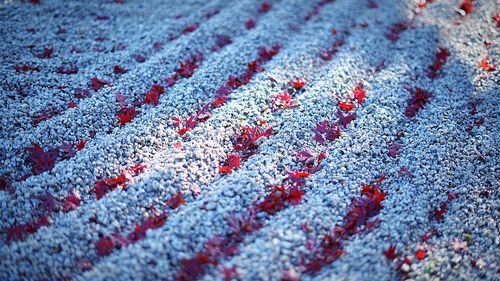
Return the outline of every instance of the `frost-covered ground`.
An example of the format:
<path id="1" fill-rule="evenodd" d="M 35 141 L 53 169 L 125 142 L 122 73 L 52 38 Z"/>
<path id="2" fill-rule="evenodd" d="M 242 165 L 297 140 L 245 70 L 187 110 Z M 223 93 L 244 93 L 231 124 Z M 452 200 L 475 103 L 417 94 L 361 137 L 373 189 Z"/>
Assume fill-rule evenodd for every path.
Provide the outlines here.
<path id="1" fill-rule="evenodd" d="M 500 97 L 498 72 L 500 4 L 497 0 L 405 0 L 266 0 L 77 1 L 29 0 L 0 2 L 1 61 L 0 178 L 0 280 L 496 280 L 500 276 L 498 124 Z"/>

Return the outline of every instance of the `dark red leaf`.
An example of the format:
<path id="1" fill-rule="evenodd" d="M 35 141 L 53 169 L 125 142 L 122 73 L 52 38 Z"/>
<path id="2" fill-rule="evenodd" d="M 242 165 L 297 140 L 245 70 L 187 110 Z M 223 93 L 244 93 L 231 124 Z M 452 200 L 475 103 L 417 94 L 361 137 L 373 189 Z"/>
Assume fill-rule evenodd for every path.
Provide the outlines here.
<path id="1" fill-rule="evenodd" d="M 391 244 L 388 249 L 389 250 L 384 251 L 383 253 L 387 259 L 392 261 L 393 260 L 399 256 L 396 252 L 396 248 L 395 246 Z"/>
<path id="2" fill-rule="evenodd" d="M 174 196 L 173 196 L 166 201 L 165 204 L 167 206 L 173 209 L 175 209 L 179 207 L 180 205 L 185 204 L 185 201 L 183 197 L 181 192 L 179 192 Z"/>
<path id="3" fill-rule="evenodd" d="M 119 117 L 118 123 L 122 126 L 132 121 L 132 119 L 141 111 L 137 111 L 135 107 L 131 107 L 127 108 L 128 107 L 124 107 L 120 109 L 120 110 L 117 114 L 118 119 Z"/>
<path id="4" fill-rule="evenodd" d="M 33 146 L 28 148 L 27 149 L 30 154 L 29 158 L 32 163 L 32 174 L 36 175 L 46 171 L 50 170 L 54 167 L 56 159 L 58 156 L 58 149 L 50 149 L 46 152 L 37 144 L 33 142 Z"/>
<path id="5" fill-rule="evenodd" d="M 106 256 L 110 254 L 114 247 L 114 244 L 111 238 L 104 236 L 103 236 L 99 238 L 99 240 L 95 243 L 96 253 L 97 255 L 103 257 L 101 256 Z"/>

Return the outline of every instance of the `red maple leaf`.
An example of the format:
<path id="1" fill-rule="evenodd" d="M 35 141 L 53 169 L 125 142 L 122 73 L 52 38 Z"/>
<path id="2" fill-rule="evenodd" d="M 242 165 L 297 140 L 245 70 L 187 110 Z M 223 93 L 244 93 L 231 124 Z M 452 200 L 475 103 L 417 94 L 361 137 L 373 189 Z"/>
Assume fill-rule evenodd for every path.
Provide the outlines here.
<path id="1" fill-rule="evenodd" d="M 391 244 L 388 249 L 389 250 L 384 251 L 383 253 L 387 259 L 392 261 L 393 260 L 399 256 L 396 252 L 396 248 L 395 246 Z"/>
<path id="2" fill-rule="evenodd" d="M 219 168 L 219 172 L 228 174 L 232 172 L 234 170 L 239 168 L 240 166 L 241 157 L 239 155 L 232 153 L 228 155 L 224 165 L 220 167 Z"/>
<path id="3" fill-rule="evenodd" d="M 215 45 L 210 49 L 215 52 L 232 43 L 232 40 L 230 36 L 226 35 L 221 35 L 217 34 L 216 36 L 216 40 Z"/>
<path id="4" fill-rule="evenodd" d="M 198 27 L 199 26 L 198 23 L 193 23 L 195 24 L 191 24 L 187 26 L 183 29 L 182 28 L 181 32 L 186 33 L 190 33 L 196 30 Z"/>
<path id="5" fill-rule="evenodd" d="M 490 63 L 489 60 L 489 55 L 486 55 L 481 61 L 479 64 L 480 67 L 486 71 L 494 71 L 496 68 L 496 64 Z"/>
<path id="6" fill-rule="evenodd" d="M 97 242 L 95 243 L 96 253 L 99 256 L 106 256 L 110 254 L 114 247 L 114 244 L 111 238 L 105 236 L 101 236 Z"/>
<path id="7" fill-rule="evenodd" d="M 398 40 L 400 37 L 400 33 L 401 33 L 406 30 L 414 27 L 413 23 L 408 21 L 402 21 L 404 22 L 399 22 L 394 24 L 390 26 L 389 30 L 385 33 L 385 37 L 393 42 Z"/>
<path id="8" fill-rule="evenodd" d="M 338 103 L 339 108 L 345 111 L 349 111 L 353 109 L 354 109 L 354 105 L 348 102 L 343 101 Z"/>
<path id="9" fill-rule="evenodd" d="M 100 79 L 96 77 L 92 77 L 90 82 L 89 85 L 90 88 L 95 91 L 98 91 L 104 87 L 104 86 L 112 84 L 110 82 L 103 80 Z"/>
<path id="10" fill-rule="evenodd" d="M 441 203 L 439 208 L 435 208 L 433 213 L 432 218 L 438 221 L 438 222 L 443 220 L 444 218 L 444 214 L 446 214 L 447 210 L 447 203 Z"/>
<path id="11" fill-rule="evenodd" d="M 164 95 L 164 87 L 160 85 L 156 84 L 154 84 L 151 89 L 146 94 L 146 96 L 143 102 L 145 104 L 152 104 L 153 106 L 157 106 L 159 103 L 159 98 L 163 93 Z"/>
<path id="12" fill-rule="evenodd" d="M 237 277 L 239 276 L 237 271 L 235 267 L 227 268 L 229 267 L 225 267 L 222 269 L 223 273 L 223 280 L 226 281 L 236 280 L 240 279 Z"/>
<path id="13" fill-rule="evenodd" d="M 5 230 L 7 237 L 7 242 L 12 241 L 19 240 L 23 240 L 23 236 L 25 231 L 25 225 L 21 224 L 19 225 L 17 225 L 6 228 Z"/>
<path id="14" fill-rule="evenodd" d="M 420 109 L 424 108 L 423 107 L 429 100 L 432 96 L 432 94 L 417 86 L 413 92 L 413 94 L 407 101 L 408 106 L 406 106 L 404 114 L 409 117 L 414 117 Z"/>
<path id="15" fill-rule="evenodd" d="M 330 141 L 333 141 L 339 137 L 341 133 L 340 128 L 337 124 L 333 124 L 325 120 L 324 121 L 316 124 L 316 128 L 314 130 L 315 134 L 314 139 L 321 144 L 324 144 L 326 140 Z"/>
<path id="16" fill-rule="evenodd" d="M 256 25 L 256 24 L 255 20 L 251 19 L 247 20 L 245 23 L 245 27 L 248 29 L 253 29 Z"/>
<path id="17" fill-rule="evenodd" d="M 473 0 L 463 0 L 460 6 L 459 5 L 460 10 L 464 11 L 466 15 L 472 13 L 474 6 Z"/>
<path id="18" fill-rule="evenodd" d="M 307 83 L 300 78 L 297 78 L 296 80 L 288 82 L 287 85 L 291 86 L 291 87 L 297 91 L 301 90 L 305 85 Z"/>
<path id="19" fill-rule="evenodd" d="M 32 174 L 36 175 L 46 171 L 50 170 L 54 167 L 56 159 L 58 156 L 58 149 L 50 149 L 45 152 L 37 143 L 33 143 L 33 146 L 28 148 L 27 149 L 30 154 L 29 158 L 32 163 Z"/>
<path id="20" fill-rule="evenodd" d="M 61 110 L 54 108 L 48 108 L 50 109 L 46 109 L 46 110 L 35 117 L 34 118 L 32 122 L 33 126 L 36 127 L 40 124 L 39 123 L 47 120 L 60 113 L 61 113 Z"/>
<path id="21" fill-rule="evenodd" d="M 34 71 L 39 72 L 40 70 L 40 68 L 38 67 L 34 67 L 27 65 L 23 65 L 19 66 L 15 66 L 15 69 L 16 73 L 31 71 Z"/>
<path id="22" fill-rule="evenodd" d="M 169 198 L 165 203 L 165 205 L 173 209 L 175 209 L 179 207 L 180 205 L 185 204 L 185 200 L 183 197 L 181 192 L 178 192 L 177 194 Z"/>
<path id="23" fill-rule="evenodd" d="M 497 23 L 495 24 L 500 25 L 500 13 L 496 13 L 496 14 L 492 16 L 492 19 Z"/>
<path id="24" fill-rule="evenodd" d="M 194 75 L 194 71 L 198 68 L 198 64 L 201 60 L 201 55 L 195 55 L 190 58 L 190 59 L 186 60 L 186 62 L 179 61 L 179 66 L 175 71 L 177 75 L 184 78 L 188 78 Z"/>
<path id="25" fill-rule="evenodd" d="M 35 57 L 41 59 L 47 59 L 52 57 L 53 52 L 53 48 L 51 47 L 49 48 L 45 47 L 43 51 L 39 53 L 34 54 Z"/>
<path id="26" fill-rule="evenodd" d="M 387 153 L 390 157 L 395 158 L 400 154 L 401 145 L 397 143 L 395 143 L 388 147 L 388 153 Z"/>
<path id="27" fill-rule="evenodd" d="M 76 143 L 76 149 L 78 150 L 82 150 L 85 146 L 87 142 L 87 141 L 82 139 L 77 145 Z"/>
<path id="28" fill-rule="evenodd" d="M 269 2 L 265 1 L 267 2 L 261 3 L 263 4 L 259 7 L 258 12 L 261 13 L 267 13 L 272 7 L 272 6 Z"/>
<path id="29" fill-rule="evenodd" d="M 127 99 L 127 97 L 122 94 L 120 93 L 122 92 L 118 92 L 116 93 L 115 94 L 115 98 L 118 104 L 122 107 L 127 107 L 128 105 L 126 101 Z"/>
<path id="30" fill-rule="evenodd" d="M 77 106 L 77 105 L 72 99 L 71 101 L 67 103 L 67 107 L 70 108 L 76 108 Z"/>
<path id="31" fill-rule="evenodd" d="M 68 67 L 61 66 L 56 69 L 56 72 L 60 74 L 70 75 L 77 74 L 78 72 L 78 67 L 77 67 L 73 65 Z"/>
<path id="32" fill-rule="evenodd" d="M 415 252 L 415 257 L 419 260 L 423 260 L 426 256 L 427 253 L 425 249 L 418 249 L 416 253 Z"/>
<path id="33" fill-rule="evenodd" d="M 119 117 L 118 123 L 122 126 L 132 121 L 132 120 L 136 115 L 140 113 L 140 111 L 137 111 L 135 107 L 124 107 L 120 109 L 120 110 L 117 114 L 118 119 Z"/>
<path id="34" fill-rule="evenodd" d="M 142 54 L 138 53 L 134 55 L 134 59 L 138 62 L 141 63 L 145 62 L 146 59 Z"/>
<path id="35" fill-rule="evenodd" d="M 291 171 L 286 171 L 288 175 L 288 180 L 293 183 L 299 185 L 303 185 L 306 178 L 310 176 L 310 173 L 306 171 L 302 171 L 296 170 L 295 172 Z"/>
<path id="36" fill-rule="evenodd" d="M 40 201 L 40 203 L 38 207 L 41 211 L 46 212 L 50 215 L 51 215 L 56 205 L 56 203 L 55 199 L 51 193 L 47 192 L 45 195 L 39 196 L 34 196 L 35 199 L 39 201 Z"/>
<path id="37" fill-rule="evenodd" d="M 362 102 L 366 97 L 366 90 L 364 89 L 363 88 L 361 83 L 357 83 L 359 84 L 356 84 L 354 91 L 353 89 L 352 92 L 353 94 L 358 103 L 361 104 Z"/>
<path id="38" fill-rule="evenodd" d="M 296 106 L 296 102 L 289 93 L 285 90 L 284 92 L 273 97 L 273 100 L 271 101 L 272 107 L 273 105 L 272 111 L 275 111 L 283 109 L 289 109 Z"/>
<path id="39" fill-rule="evenodd" d="M 68 212 L 76 209 L 80 205 L 81 201 L 80 196 L 78 192 L 72 191 L 73 192 L 69 195 L 65 197 L 65 202 L 63 206 L 63 210 L 64 212 Z"/>
<path id="40" fill-rule="evenodd" d="M 116 74 L 124 74 L 128 72 L 128 70 L 124 68 L 119 65 L 115 65 L 113 68 L 113 72 Z"/>

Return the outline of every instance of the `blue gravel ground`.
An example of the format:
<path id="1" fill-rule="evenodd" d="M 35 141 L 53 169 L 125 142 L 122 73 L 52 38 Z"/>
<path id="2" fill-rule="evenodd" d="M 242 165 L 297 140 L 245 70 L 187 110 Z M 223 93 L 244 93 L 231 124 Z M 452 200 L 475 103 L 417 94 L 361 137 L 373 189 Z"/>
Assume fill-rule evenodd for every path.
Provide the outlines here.
<path id="1" fill-rule="evenodd" d="M 225 235 L 229 232 L 228 217 L 243 215 L 288 176 L 285 171 L 299 169 L 295 153 L 305 148 L 317 154 L 322 150 L 327 154 L 318 171 L 308 176 L 300 205 L 290 205 L 273 215 L 257 214 L 263 228 L 243 236 L 234 255 L 221 257 L 217 266 L 206 265 L 202 274 L 187 280 L 500 280 L 498 128 L 499 101 L 498 41 L 500 4 L 497 0 L 473 1 L 470 14 L 460 0 L 413 1 L 379 0 L 350 0 L 200 1 L 196 0 L 148 1 L 65 1 L 45 0 L 39 1 L 3 1 L 0 5 L 1 62 L 0 193 L 0 280 L 176 280 L 183 260 L 194 257 L 214 235 Z M 353 198 L 360 195 L 361 185 L 385 174 L 381 188 L 387 193 L 375 227 L 352 236 L 343 242 L 345 253 L 312 275 L 301 266 L 301 258 L 310 254 L 310 241 L 318 241 L 347 215 Z M 279 43 L 279 53 L 263 65 L 249 83 L 233 90 L 227 102 L 213 110 L 209 118 L 181 136 L 172 117 L 188 118 L 201 105 L 214 100 L 229 77 L 241 75 L 263 47 L 270 48 Z M 338 121 L 337 107 L 360 82 L 366 90 L 366 98 L 355 111 L 356 117 L 336 140 L 322 144 L 313 139 L 315 124 L 324 120 Z M 218 172 L 229 153 L 234 152 L 234 137 L 245 125 L 255 126 L 265 120 L 274 134 L 260 139 L 255 154 L 241 161 L 241 167 L 228 174 Z M 169 218 L 134 244 L 114 248 L 109 254 L 100 255 L 97 242 L 103 237 L 134 232 L 135 226 L 153 215 L 153 209 L 168 210 Z M 35 175 L 28 147 L 37 143 L 45 150 L 86 140 L 86 146 Z M 98 180 L 118 177 L 123 170 L 139 163 L 147 164 L 145 171 L 129 178 L 125 191 L 117 187 L 98 200 L 93 190 Z M 271 100 L 299 77 L 307 84 L 293 95 L 297 106 L 273 112 Z M 192 76 L 179 79 L 169 88 L 165 79 L 194 54 L 204 54 Z M 417 86 L 433 95 L 414 117 L 404 115 L 408 100 Z M 116 123 L 122 105 L 116 100 L 118 92 L 141 112 L 123 127 Z M 158 105 L 140 104 L 154 83 L 166 87 Z M 434 79 L 427 75 L 441 47 L 450 54 Z M 21 237 L 11 235 L 16 226 L 32 224 L 44 213 L 49 221 L 31 232 L 24 229 Z M 111 83 L 82 98 L 75 95 L 88 88 L 93 76 Z M 186 202 L 175 209 L 166 208 L 165 202 L 180 192 Z M 395 23 L 408 23 L 397 40 L 390 40 L 388 34 Z M 70 211 L 64 209 L 72 192 L 79 195 L 80 205 Z M 341 37 L 342 42 L 329 60 L 320 55 Z M 400 257 L 391 262 L 383 253 L 393 244 Z M 34 125 L 32 120 L 54 108 L 58 113 Z M 432 216 L 443 201 L 448 205 L 441 219 Z M 231 37 L 229 45 L 216 48 L 221 34 Z M 79 69 L 73 74 L 57 73 L 60 66 Z M 52 55 L 40 59 L 43 48 L 53 48 Z M 54 204 L 39 204 L 48 194 L 55 199 Z M 120 75 L 112 71 L 117 64 L 128 71 Z M 434 228 L 437 232 L 427 239 L 421 237 Z M 397 264 L 405 256 L 412 262 Z M 479 64 L 488 54 L 489 64 Z M 416 255 L 419 250 L 426 252 L 424 258 Z M 247 28 L 251 18 L 256 27 Z"/>

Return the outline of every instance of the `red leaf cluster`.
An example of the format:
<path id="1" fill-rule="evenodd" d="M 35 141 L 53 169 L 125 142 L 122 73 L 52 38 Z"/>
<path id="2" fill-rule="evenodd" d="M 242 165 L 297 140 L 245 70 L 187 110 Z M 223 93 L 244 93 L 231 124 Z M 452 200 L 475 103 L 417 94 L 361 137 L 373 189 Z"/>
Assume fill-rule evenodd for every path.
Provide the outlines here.
<path id="1" fill-rule="evenodd" d="M 108 178 L 102 179 L 96 182 L 95 187 L 92 191 L 96 193 L 96 199 L 99 200 L 110 191 L 120 187 L 125 190 L 127 184 L 131 179 L 132 177 L 136 176 L 144 170 L 147 166 L 144 164 L 140 163 L 131 168 L 123 170 L 118 177 L 112 178 Z"/>
<path id="2" fill-rule="evenodd" d="M 184 121 L 182 118 L 178 117 L 172 117 L 172 121 L 173 119 L 175 121 L 174 126 L 178 128 L 179 128 L 178 133 L 180 135 L 182 135 L 189 131 L 197 126 L 199 122 L 195 116 L 190 116 L 188 119 L 187 117 Z"/>
<path id="3" fill-rule="evenodd" d="M 176 275 L 175 280 L 197 280 L 205 274 L 206 266 L 211 265 L 217 266 L 219 264 L 217 260 L 224 257 L 234 256 L 237 250 L 239 241 L 240 243 L 244 234 L 254 232 L 260 229 L 263 226 L 257 222 L 255 217 L 255 213 L 251 212 L 247 217 L 232 217 L 228 219 L 229 228 L 231 233 L 226 238 L 222 239 L 217 235 L 215 236 L 205 243 L 203 250 L 197 253 L 195 257 L 188 259 L 184 259 L 180 261 L 180 268 Z"/>
<path id="4" fill-rule="evenodd" d="M 446 64 L 449 53 L 445 48 L 440 47 L 438 52 L 435 55 L 435 60 L 433 64 L 429 66 L 429 70 L 428 77 L 432 79 L 433 79 L 441 75 L 440 71 L 442 67 Z"/>
<path id="5" fill-rule="evenodd" d="M 117 114 L 117 117 L 120 119 L 116 122 L 118 123 L 122 126 L 132 121 L 132 119 L 140 113 L 140 111 L 136 110 L 136 107 L 122 107 Z"/>
<path id="6" fill-rule="evenodd" d="M 272 133 L 272 129 L 271 127 L 265 130 L 258 128 L 260 127 L 254 127 L 246 126 L 241 129 L 240 133 L 233 137 L 234 141 L 233 140 L 234 146 L 234 150 L 241 151 L 243 154 L 242 158 L 246 159 L 252 155 L 259 145 L 258 141 L 262 138 L 268 138 Z"/>
<path id="7" fill-rule="evenodd" d="M 377 180 L 373 181 L 368 184 L 362 184 L 362 195 L 352 199 L 351 207 L 348 211 L 343 220 L 343 226 L 336 225 L 331 233 L 324 235 L 319 248 L 313 246 L 312 256 L 307 263 L 304 257 L 301 258 L 301 266 L 304 272 L 313 273 L 320 271 L 323 266 L 330 264 L 339 258 L 344 252 L 342 241 L 360 232 L 363 228 L 370 231 L 376 224 L 377 220 L 368 221 L 369 219 L 377 215 L 383 207 L 380 203 L 385 199 L 386 193 L 380 190 L 379 184 L 386 178 L 382 177 Z"/>
<path id="8" fill-rule="evenodd" d="M 49 221 L 47 216 L 43 215 L 38 217 L 33 223 L 20 224 L 10 227 L 6 228 L 5 230 L 7 237 L 7 242 L 12 241 L 18 240 L 22 240 L 28 235 L 36 232 L 41 227 L 47 226 L 49 225 Z"/>
<path id="9" fill-rule="evenodd" d="M 300 190 L 297 186 L 284 185 L 280 185 L 274 187 L 272 192 L 264 197 L 264 200 L 256 206 L 259 210 L 268 214 L 273 215 L 278 212 L 285 208 L 287 202 L 294 205 L 300 204 L 302 196 L 304 195 L 304 192 Z"/>
<path id="10" fill-rule="evenodd" d="M 30 153 L 29 158 L 32 164 L 32 174 L 36 175 L 46 171 L 50 170 L 54 167 L 56 160 L 58 156 L 58 149 L 49 149 L 48 151 L 44 151 L 39 144 L 33 143 L 32 147 L 27 148 L 28 152 Z"/>
<path id="11" fill-rule="evenodd" d="M 120 247 L 125 247 L 131 244 L 133 244 L 145 238 L 146 236 L 146 232 L 151 229 L 157 229 L 161 227 L 166 221 L 168 217 L 168 213 L 155 212 L 140 224 L 136 224 L 133 232 L 129 233 L 127 236 L 123 236 L 119 233 L 114 233 L 112 237 L 100 235 L 99 240 L 95 243 L 96 251 L 97 256 L 106 256 L 110 254 L 115 248 Z"/>
<path id="12" fill-rule="evenodd" d="M 160 85 L 154 83 L 150 90 L 146 93 L 145 98 L 143 102 L 145 104 L 150 104 L 154 106 L 157 106 L 159 103 L 159 98 L 163 93 L 164 95 L 164 87 Z"/>
<path id="13" fill-rule="evenodd" d="M 407 106 L 406 106 L 404 114 L 409 117 L 414 117 L 420 109 L 422 109 L 432 96 L 432 94 L 423 89 L 419 87 L 416 87 L 412 94 L 413 94 L 407 101 Z"/>

